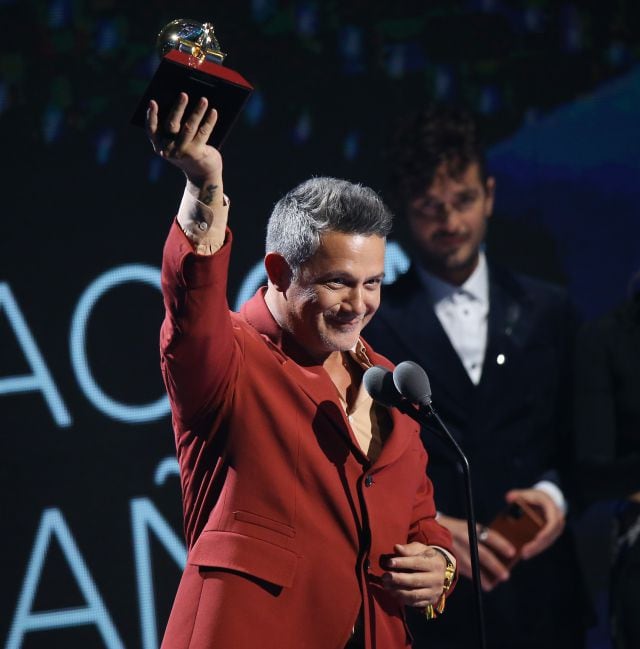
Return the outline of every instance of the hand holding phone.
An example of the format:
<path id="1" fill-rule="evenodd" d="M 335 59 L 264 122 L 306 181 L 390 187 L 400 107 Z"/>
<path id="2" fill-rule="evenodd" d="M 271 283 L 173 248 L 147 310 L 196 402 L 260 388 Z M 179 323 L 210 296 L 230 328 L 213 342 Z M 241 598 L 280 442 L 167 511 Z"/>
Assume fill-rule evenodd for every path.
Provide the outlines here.
<path id="1" fill-rule="evenodd" d="M 544 525 L 544 521 L 540 514 L 522 499 L 518 499 L 507 507 L 495 517 L 488 527 L 492 530 L 497 532 L 509 541 L 516 549 L 516 554 L 511 558 L 501 558 L 507 567 L 511 568 L 520 558 L 520 553 L 523 546 L 534 538 Z"/>

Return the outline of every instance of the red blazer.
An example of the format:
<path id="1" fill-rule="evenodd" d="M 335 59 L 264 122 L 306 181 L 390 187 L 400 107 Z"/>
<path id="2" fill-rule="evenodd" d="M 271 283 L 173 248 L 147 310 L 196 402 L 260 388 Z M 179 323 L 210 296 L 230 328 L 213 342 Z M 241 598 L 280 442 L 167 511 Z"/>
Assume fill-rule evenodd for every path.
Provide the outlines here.
<path id="1" fill-rule="evenodd" d="M 306 358 L 305 353 L 275 324 L 260 291 L 236 314 L 229 312 L 225 294 L 232 235 L 214 256 L 197 256 L 175 223 L 165 246 L 162 275 L 166 314 L 161 333 L 162 370 L 171 402 L 181 479 L 188 558 L 163 640 L 162 649 L 343 649 L 362 606 L 367 648 L 391 649 L 410 646 L 402 606 L 379 585 L 382 555 L 392 553 L 394 544 L 416 540 L 451 548 L 450 534 L 435 521 L 432 484 L 425 475 L 426 456 L 416 423 L 392 410 L 393 428 L 378 459 L 372 465 L 360 449 L 339 402 L 336 389 L 324 369 Z M 389 363 L 366 347 L 373 363 Z"/>

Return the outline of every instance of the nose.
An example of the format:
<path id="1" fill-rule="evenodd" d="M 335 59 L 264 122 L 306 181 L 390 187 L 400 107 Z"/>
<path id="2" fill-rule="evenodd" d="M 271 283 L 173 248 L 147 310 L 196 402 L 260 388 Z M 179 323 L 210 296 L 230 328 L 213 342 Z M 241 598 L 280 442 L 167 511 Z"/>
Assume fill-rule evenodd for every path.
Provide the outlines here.
<path id="1" fill-rule="evenodd" d="M 437 216 L 438 220 L 445 223 L 449 223 L 457 217 L 458 212 L 454 206 L 448 202 L 444 202 L 446 203 L 441 203 L 437 212 Z"/>
<path id="2" fill-rule="evenodd" d="M 362 286 L 354 286 L 349 293 L 347 301 L 351 310 L 355 315 L 362 316 L 367 312 L 367 308 L 365 300 L 364 289 Z"/>

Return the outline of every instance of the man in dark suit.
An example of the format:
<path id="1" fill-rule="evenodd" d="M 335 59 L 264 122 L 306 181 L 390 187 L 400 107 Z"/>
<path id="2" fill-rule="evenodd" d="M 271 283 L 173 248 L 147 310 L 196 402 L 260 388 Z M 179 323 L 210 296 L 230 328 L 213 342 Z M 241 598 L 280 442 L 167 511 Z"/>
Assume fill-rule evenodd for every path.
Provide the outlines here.
<path id="1" fill-rule="evenodd" d="M 572 310 L 564 291 L 554 286 L 495 267 L 484 257 L 483 242 L 493 207 L 496 180 L 487 175 L 474 119 L 464 111 L 436 106 L 419 114 L 399 131 L 391 157 L 391 175 L 398 211 L 403 212 L 415 252 L 411 269 L 385 290 L 378 317 L 365 331 L 366 339 L 395 362 L 412 359 L 424 367 L 430 378 L 436 408 L 469 458 L 473 477 L 475 510 L 479 522 L 480 558 L 488 648 L 493 649 L 583 647 L 583 593 L 573 545 L 565 527 L 566 495 L 561 482 L 561 463 L 567 460 L 569 361 L 573 325 Z M 473 610 L 470 558 L 462 478 L 443 445 L 424 431 L 423 439 L 430 452 L 429 472 L 437 487 L 439 519 L 452 532 L 459 568 L 463 578 L 445 616 L 428 624 L 413 622 L 416 645 L 458 649 L 477 646 Z M 517 550 L 504 536 L 486 526 L 509 504 L 519 500 L 533 507 L 545 523 L 522 549 L 517 564 L 508 568 Z"/>

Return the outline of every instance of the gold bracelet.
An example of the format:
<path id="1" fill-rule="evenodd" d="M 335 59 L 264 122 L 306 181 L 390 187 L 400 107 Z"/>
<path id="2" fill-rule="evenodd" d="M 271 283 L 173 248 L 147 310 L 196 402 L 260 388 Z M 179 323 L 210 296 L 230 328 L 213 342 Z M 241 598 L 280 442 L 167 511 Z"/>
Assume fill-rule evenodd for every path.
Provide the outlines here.
<path id="1" fill-rule="evenodd" d="M 425 607 L 425 617 L 429 620 L 433 619 L 444 612 L 447 594 L 450 589 L 455 577 L 456 567 L 448 555 L 444 551 L 437 547 L 432 548 L 440 553 L 445 558 L 446 562 L 445 573 L 444 577 L 443 590 L 438 599 L 435 605 L 429 604 Z"/>

